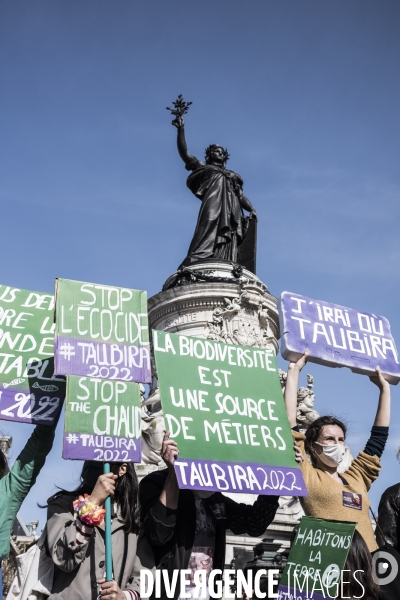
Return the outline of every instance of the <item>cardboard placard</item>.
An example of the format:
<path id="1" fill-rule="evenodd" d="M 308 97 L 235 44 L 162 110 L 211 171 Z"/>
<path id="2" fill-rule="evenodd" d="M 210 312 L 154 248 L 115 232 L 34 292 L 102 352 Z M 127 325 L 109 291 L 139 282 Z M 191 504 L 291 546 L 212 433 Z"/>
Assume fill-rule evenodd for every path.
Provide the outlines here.
<path id="1" fill-rule="evenodd" d="M 146 383 L 151 381 L 147 307 L 147 292 L 124 288 L 101 285 L 63 279 L 56 279 L 56 322 L 55 345 L 55 366 L 57 374 L 68 375 L 78 375 L 106 379 L 113 379 L 131 382 Z"/>
<path id="2" fill-rule="evenodd" d="M 65 396 L 65 378 L 54 376 L 54 295 L 31 291 L 0 285 L 0 419 L 35 424 L 52 425 L 59 413 Z"/>
<path id="3" fill-rule="evenodd" d="M 385 378 L 392 384 L 397 384 L 400 380 L 400 366 L 394 340 L 391 334 L 389 321 L 384 317 L 307 297 L 289 292 L 283 292 L 280 299 L 279 306 L 281 337 L 281 353 L 284 359 L 296 362 L 308 347 L 309 353 L 308 360 L 331 367 L 349 367 L 353 372 L 370 375 L 374 373 L 375 367 L 379 366 Z"/>
<path id="4" fill-rule="evenodd" d="M 64 430 L 63 453 L 63 459 L 96 460 L 103 462 L 141 462 L 141 414 L 140 389 L 138 384 L 115 380 L 106 380 L 74 376 L 67 376 L 67 389 L 66 410 Z"/>
<path id="5" fill-rule="evenodd" d="M 274 353 L 270 350 L 224 344 L 208 340 L 157 331 L 153 331 L 153 343 L 162 404 L 166 426 L 177 443 L 180 453 L 174 464 L 180 488 L 247 493 L 305 496 L 307 492 L 299 466 L 295 460 L 292 435 L 285 408 Z"/>
<path id="6" fill-rule="evenodd" d="M 357 523 L 326 520 L 306 516 L 301 519 L 295 539 L 291 547 L 288 559 L 278 589 L 278 600 L 287 600 L 292 597 L 298 600 L 323 600 L 336 597 L 342 571 L 344 567 L 355 529 Z"/>

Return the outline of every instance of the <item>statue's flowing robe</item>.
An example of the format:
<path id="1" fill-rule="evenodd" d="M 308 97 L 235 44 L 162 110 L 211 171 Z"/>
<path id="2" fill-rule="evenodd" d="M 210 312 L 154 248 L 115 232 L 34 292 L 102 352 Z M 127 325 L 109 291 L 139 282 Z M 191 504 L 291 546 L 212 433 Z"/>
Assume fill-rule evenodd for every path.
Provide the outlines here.
<path id="1" fill-rule="evenodd" d="M 242 190 L 243 182 L 239 175 L 222 167 L 202 163 L 194 157 L 191 162 L 186 165 L 187 169 L 192 171 L 187 180 L 187 186 L 202 202 L 195 231 L 189 249 L 188 254 L 182 265 L 189 265 L 201 259 L 213 257 L 237 262 L 237 247 L 243 239 L 242 214 L 240 199 L 243 194 Z"/>

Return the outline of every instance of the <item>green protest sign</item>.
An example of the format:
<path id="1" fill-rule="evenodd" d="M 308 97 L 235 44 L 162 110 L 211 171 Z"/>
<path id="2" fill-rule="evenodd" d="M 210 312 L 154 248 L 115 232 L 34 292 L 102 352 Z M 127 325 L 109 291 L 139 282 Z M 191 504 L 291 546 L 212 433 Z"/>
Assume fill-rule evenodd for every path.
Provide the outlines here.
<path id="1" fill-rule="evenodd" d="M 306 600 L 311 597 L 315 600 L 322 600 L 328 598 L 336 598 L 338 594 L 338 587 L 355 529 L 356 523 L 320 519 L 312 517 L 302 517 L 296 536 L 291 548 L 288 559 L 278 589 L 278 600 L 286 600 L 293 598 L 300 600 Z"/>
<path id="2" fill-rule="evenodd" d="M 266 494 L 308 495 L 299 466 L 295 460 L 292 436 L 284 404 L 274 352 L 269 350 L 224 344 L 212 341 L 157 331 L 153 331 L 153 344 L 162 404 L 166 426 L 177 443 L 180 451 L 179 460 L 174 461 L 179 484 L 183 488 Z"/>
<path id="3" fill-rule="evenodd" d="M 0 285 L 0 419 L 37 424 L 52 425 L 59 413 L 65 396 L 65 379 L 54 376 L 54 295 Z"/>
<path id="4" fill-rule="evenodd" d="M 94 460 L 113 462 L 141 462 L 141 414 L 140 389 L 138 384 L 115 380 L 106 380 L 74 376 L 67 376 L 67 390 L 63 450 L 63 459 Z"/>
<path id="5" fill-rule="evenodd" d="M 147 293 L 142 291 L 63 279 L 56 279 L 56 312 L 55 357 L 56 373 L 63 375 L 76 375 L 145 383 L 151 381 L 147 307 Z"/>

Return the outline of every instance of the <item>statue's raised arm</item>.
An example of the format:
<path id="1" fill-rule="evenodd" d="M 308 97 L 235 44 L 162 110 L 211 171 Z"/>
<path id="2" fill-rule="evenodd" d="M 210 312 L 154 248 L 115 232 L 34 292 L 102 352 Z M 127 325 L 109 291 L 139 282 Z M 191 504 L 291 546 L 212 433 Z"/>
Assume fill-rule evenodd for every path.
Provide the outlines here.
<path id="1" fill-rule="evenodd" d="M 177 99 L 173 104 L 173 108 L 167 107 L 167 108 L 175 117 L 172 123 L 177 129 L 177 145 L 179 154 L 187 167 L 189 165 L 195 161 L 195 157 L 189 154 L 187 147 L 185 136 L 183 115 L 187 113 L 192 102 L 184 102 L 182 95 L 179 95 Z"/>
<path id="2" fill-rule="evenodd" d="M 173 125 L 177 127 L 177 145 L 179 154 L 182 159 L 187 167 L 192 164 L 197 159 L 188 153 L 187 146 L 185 136 L 184 125 L 184 121 L 182 117 L 178 117 L 180 118 L 173 120 Z"/>
<path id="3" fill-rule="evenodd" d="M 188 153 L 185 137 L 183 115 L 187 113 L 191 102 L 185 102 L 181 94 L 169 110 L 175 118 L 172 123 L 177 129 L 177 144 L 179 154 L 185 164 L 187 170 L 192 171 L 187 180 L 187 185 L 192 192 L 202 203 L 194 235 L 186 258 L 181 266 L 187 266 L 201 260 L 213 258 L 231 262 L 238 262 L 238 249 L 244 241 L 251 219 L 255 230 L 256 212 L 250 201 L 243 193 L 243 179 L 236 173 L 225 168 L 226 163 L 229 157 L 228 151 L 220 145 L 214 144 L 207 147 L 205 153 L 205 163 Z M 250 212 L 250 217 L 244 217 L 244 210 Z M 255 234 L 254 236 L 254 257 L 255 255 Z"/>

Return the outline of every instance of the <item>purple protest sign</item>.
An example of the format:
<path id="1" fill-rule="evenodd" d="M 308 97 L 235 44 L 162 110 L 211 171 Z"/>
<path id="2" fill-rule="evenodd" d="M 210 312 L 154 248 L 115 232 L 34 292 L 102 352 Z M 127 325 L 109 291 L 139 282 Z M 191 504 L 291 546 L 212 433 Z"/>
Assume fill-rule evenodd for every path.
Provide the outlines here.
<path id="1" fill-rule="evenodd" d="M 0 419 L 32 424 L 38 424 L 52 426 L 58 418 L 65 396 L 65 377 L 56 377 L 54 370 L 54 299 L 53 295 L 0 285 Z"/>
<path id="2" fill-rule="evenodd" d="M 56 370 L 57 374 L 70 373 L 77 375 L 96 377 L 106 379 L 115 379 L 134 382 L 151 382 L 150 350 L 148 346 L 132 346 L 121 344 L 111 344 L 78 339 L 57 335 L 55 342 Z"/>
<path id="3" fill-rule="evenodd" d="M 50 388 L 50 391 L 42 391 L 39 387 L 35 388 L 35 383 L 32 387 L 32 393 L 29 389 L 23 390 L 1 390 L 0 393 L 1 404 L 0 419 L 5 420 L 16 421 L 29 424 L 53 425 L 61 410 L 65 394 L 65 382 L 61 381 L 60 392 L 58 386 L 53 385 L 41 386 L 45 388 Z"/>
<path id="4" fill-rule="evenodd" d="M 277 591 L 277 600 L 309 600 L 310 598 L 308 590 L 299 589 L 293 588 L 280 584 Z M 312 595 L 312 600 L 326 600 L 326 596 L 322 594 L 314 592 Z M 298 576 L 300 580 L 300 582 L 302 577 Z"/>
<path id="5" fill-rule="evenodd" d="M 256 463 L 240 463 L 195 459 L 175 460 L 175 469 L 180 489 L 203 489 L 209 491 L 220 491 L 239 492 L 252 494 L 277 495 L 281 493 L 285 495 L 309 496 L 300 470 L 296 468 L 280 467 L 273 467 Z"/>
<path id="6" fill-rule="evenodd" d="M 63 458 L 73 460 L 97 460 L 103 462 L 141 462 L 141 439 L 135 439 L 113 436 L 108 436 L 89 434 L 65 432 L 63 443 Z"/>
<path id="7" fill-rule="evenodd" d="M 384 317 L 288 292 L 283 292 L 280 299 L 279 308 L 281 335 L 281 353 L 284 359 L 292 361 L 298 360 L 305 350 L 309 350 L 309 361 L 333 367 L 349 367 L 353 372 L 370 375 L 375 371 L 375 367 L 379 366 L 387 381 L 396 385 L 400 380 L 400 367 L 395 343 L 391 334 L 389 321 Z"/>

